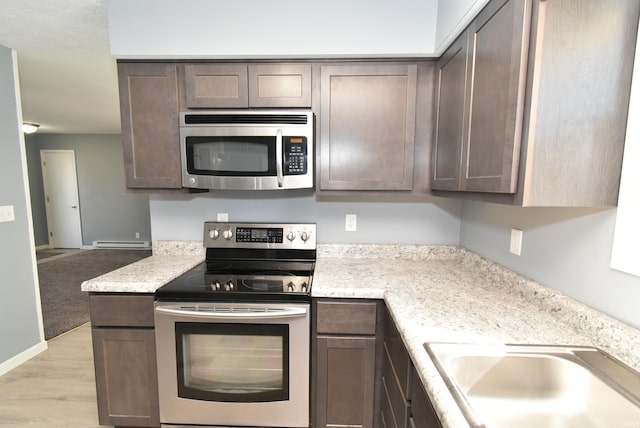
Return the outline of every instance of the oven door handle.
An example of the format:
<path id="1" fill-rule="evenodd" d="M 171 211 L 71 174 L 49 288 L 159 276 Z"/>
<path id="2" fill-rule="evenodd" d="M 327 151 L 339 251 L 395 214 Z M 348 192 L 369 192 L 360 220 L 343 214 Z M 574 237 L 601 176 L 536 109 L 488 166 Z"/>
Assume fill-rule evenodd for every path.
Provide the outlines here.
<path id="1" fill-rule="evenodd" d="M 279 188 L 283 188 L 283 148 L 282 133 L 283 133 L 282 129 L 278 129 L 276 137 L 276 163 L 277 183 Z"/>
<path id="2" fill-rule="evenodd" d="M 262 311 L 251 310 L 244 308 L 240 308 L 227 312 L 220 312 L 209 310 L 205 308 L 191 309 L 163 307 L 156 307 L 155 311 L 159 313 L 184 316 L 201 319 L 205 318 L 209 320 L 254 320 L 263 319 L 261 320 L 286 318 L 303 317 L 307 315 L 307 308 L 297 308 L 273 309 Z"/>

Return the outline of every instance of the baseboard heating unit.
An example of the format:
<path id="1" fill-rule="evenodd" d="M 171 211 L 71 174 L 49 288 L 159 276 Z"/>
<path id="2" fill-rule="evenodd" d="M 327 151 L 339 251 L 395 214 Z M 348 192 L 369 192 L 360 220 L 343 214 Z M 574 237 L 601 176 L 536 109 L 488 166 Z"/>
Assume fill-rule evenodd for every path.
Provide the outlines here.
<path id="1" fill-rule="evenodd" d="M 97 241 L 93 241 L 93 247 L 96 248 L 113 249 L 117 248 L 128 249 L 146 249 L 150 248 L 150 241 L 115 241 L 99 240 Z"/>

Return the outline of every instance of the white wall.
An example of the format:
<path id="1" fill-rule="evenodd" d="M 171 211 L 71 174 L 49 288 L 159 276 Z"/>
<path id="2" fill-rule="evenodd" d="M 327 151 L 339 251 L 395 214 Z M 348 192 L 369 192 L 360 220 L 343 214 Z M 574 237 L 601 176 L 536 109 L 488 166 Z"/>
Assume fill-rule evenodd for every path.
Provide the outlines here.
<path id="1" fill-rule="evenodd" d="M 109 31 L 112 55 L 119 58 L 252 58 L 267 57 L 406 56 L 432 55 L 434 44 L 438 0 L 327 0 L 311 2 L 295 0 L 181 0 L 109 0 L 108 5 Z"/>
<path id="2" fill-rule="evenodd" d="M 439 0 L 438 3 L 436 33 L 434 43 L 434 51 L 436 56 L 440 56 L 446 49 L 468 25 L 481 9 L 487 4 L 489 0 Z"/>
<path id="3" fill-rule="evenodd" d="M 18 76 L 15 52 L 0 45 L 0 151 L 0 206 L 12 206 L 15 214 L 15 221 L 0 223 L 0 271 L 2 275 L 0 282 L 0 374 L 6 372 L 37 353 L 45 349 L 37 276 L 27 181 L 24 141 L 21 131 L 22 116 L 19 94 Z"/>
<path id="4" fill-rule="evenodd" d="M 640 238 L 640 199 L 638 195 L 638 183 L 640 183 L 640 123 L 638 119 L 640 115 L 640 31 L 636 48 L 631 96 L 626 134 L 626 138 L 617 212 L 611 263 L 613 268 L 629 273 L 640 276 L 640 266 L 637 249 Z"/>
<path id="5" fill-rule="evenodd" d="M 216 213 L 228 213 L 231 221 L 315 222 L 318 226 L 317 235 L 319 243 L 397 243 L 420 244 L 458 244 L 460 229 L 460 201 L 434 198 L 432 202 L 422 202 L 386 203 L 375 200 L 368 202 L 330 201 L 318 201 L 312 191 L 277 191 L 273 192 L 213 192 L 197 196 L 181 195 L 151 195 L 150 200 L 151 228 L 154 240 L 202 240 L 204 220 L 216 220 Z M 345 232 L 345 214 L 357 214 L 357 232 Z"/>

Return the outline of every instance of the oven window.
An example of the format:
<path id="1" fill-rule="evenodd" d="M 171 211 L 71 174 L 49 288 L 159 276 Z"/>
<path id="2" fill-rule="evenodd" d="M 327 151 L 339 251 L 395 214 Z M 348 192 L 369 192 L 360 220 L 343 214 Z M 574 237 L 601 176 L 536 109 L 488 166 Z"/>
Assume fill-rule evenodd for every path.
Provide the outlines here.
<path id="1" fill-rule="evenodd" d="M 186 137 L 187 171 L 192 174 L 235 176 L 268 176 L 275 175 L 275 137 Z"/>
<path id="2" fill-rule="evenodd" d="M 289 399 L 289 324 L 243 324 L 189 323 L 177 322 L 176 327 L 176 338 L 178 385 L 178 397 L 224 402 L 258 402 L 281 401 Z"/>

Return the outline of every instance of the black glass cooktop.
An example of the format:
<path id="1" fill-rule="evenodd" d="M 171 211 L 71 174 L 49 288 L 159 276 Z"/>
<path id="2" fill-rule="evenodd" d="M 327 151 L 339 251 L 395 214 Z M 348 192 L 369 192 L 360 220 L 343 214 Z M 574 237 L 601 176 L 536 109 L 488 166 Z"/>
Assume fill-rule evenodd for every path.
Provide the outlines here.
<path id="1" fill-rule="evenodd" d="M 278 300 L 287 301 L 310 301 L 312 277 L 314 263 L 309 261 L 241 261 L 210 261 L 204 262 L 156 290 L 155 297 L 159 300 L 192 300 L 200 301 L 235 300 L 268 301 Z"/>

